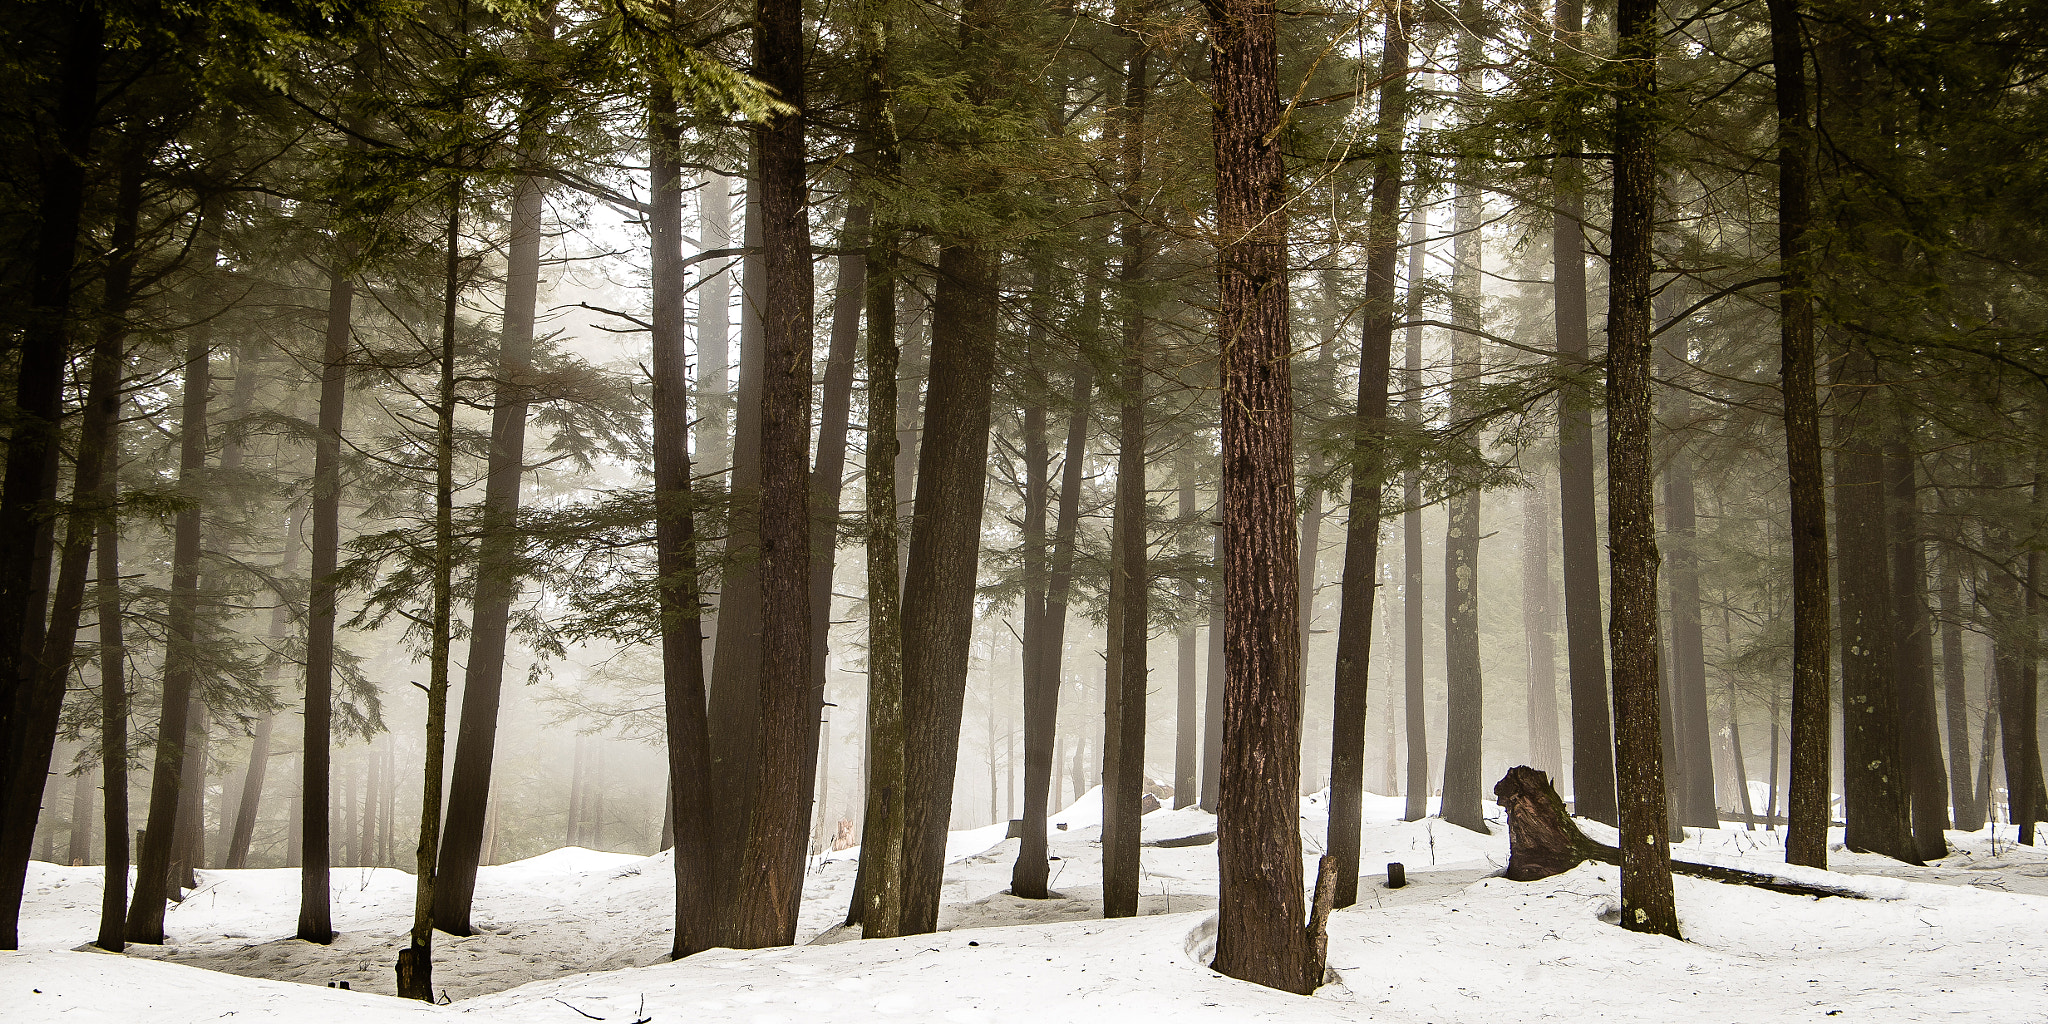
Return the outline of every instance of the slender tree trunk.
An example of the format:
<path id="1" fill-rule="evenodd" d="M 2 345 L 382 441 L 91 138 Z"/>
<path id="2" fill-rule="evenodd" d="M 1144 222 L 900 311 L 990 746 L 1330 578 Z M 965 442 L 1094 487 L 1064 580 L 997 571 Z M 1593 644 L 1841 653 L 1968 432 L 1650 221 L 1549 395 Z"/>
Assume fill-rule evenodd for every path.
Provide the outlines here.
<path id="1" fill-rule="evenodd" d="M 651 350 L 654 483 L 657 504 L 656 541 L 666 737 L 668 815 L 672 821 L 676 898 L 672 956 L 679 958 L 717 945 L 712 926 L 715 852 L 708 780 L 712 763 L 707 714 L 702 622 L 689 447 L 690 393 L 686 359 L 681 263 L 681 180 L 676 148 L 680 138 L 674 96 L 658 84 L 651 95 L 649 120 L 651 179 L 649 227 L 653 276 Z M 704 426 L 701 438 L 723 440 L 722 427 Z M 723 333 L 713 335 L 713 346 L 722 349 Z"/>
<path id="2" fill-rule="evenodd" d="M 734 903 L 742 948 L 790 944 L 794 939 L 801 893 L 822 695 L 814 686 L 811 600 L 812 506 L 809 491 L 813 295 L 805 163 L 805 119 L 799 112 L 770 118 L 758 132 L 763 284 L 763 373 L 760 394 L 759 579 L 761 618 L 757 709 L 759 751 L 752 764 L 747 832 Z M 754 74 L 801 110 L 804 94 L 802 9 L 799 0 L 758 0 Z"/>
<path id="3" fill-rule="evenodd" d="M 1612 246 L 1608 327 L 1608 488 L 1611 614 L 1610 637 L 1614 676 L 1617 789 L 1620 822 L 1622 926 L 1631 930 L 1679 937 L 1671 877 L 1664 772 L 1658 734 L 1658 555 L 1655 537 L 1652 455 L 1651 288 L 1655 187 L 1654 136 L 1657 47 L 1656 0 L 1621 0 L 1618 10 L 1616 104 Z"/>
<path id="4" fill-rule="evenodd" d="M 1343 908 L 1357 903 L 1364 781 L 1365 734 L 1373 620 L 1379 582 L 1380 510 L 1385 483 L 1383 447 L 1390 429 L 1388 417 L 1397 274 L 1401 172 L 1400 145 L 1407 121 L 1407 78 L 1411 11 L 1404 5 L 1389 10 L 1381 60 L 1377 145 L 1366 256 L 1366 311 L 1361 336 L 1361 364 L 1356 407 L 1358 421 L 1350 458 L 1351 493 L 1347 520 L 1335 671 L 1328 837 L 1334 872 L 1333 906 Z"/>
<path id="5" fill-rule="evenodd" d="M 445 288 L 439 352 L 439 385 L 436 393 L 435 496 L 431 628 L 427 696 L 424 776 L 416 861 L 414 914 L 407 948 L 400 951 L 396 967 L 398 996 L 433 1002 L 431 944 L 442 818 L 446 720 L 450 670 L 450 631 L 452 623 L 454 544 L 453 530 L 456 316 L 460 287 L 459 222 L 462 197 L 462 178 L 456 177 L 449 186 Z"/>
<path id="6" fill-rule="evenodd" d="M 1945 833 L 1950 824 L 1948 803 L 1949 789 L 1943 758 L 1934 683 L 1933 642 L 1927 599 L 1927 564 L 1918 508 L 1919 496 L 1916 466 L 1902 431 L 1887 441 L 1884 459 L 1891 499 L 1892 591 L 1893 619 L 1897 633 L 1895 683 L 1901 733 L 1901 750 L 1909 793 L 1913 850 L 1921 860 L 1936 860 L 1948 855 Z"/>
<path id="7" fill-rule="evenodd" d="M 1198 803 L 1199 777 L 1199 693 L 1197 681 L 1197 630 L 1190 619 L 1178 629 L 1176 655 L 1177 684 L 1174 807 L 1178 809 L 1194 806 Z M 1175 473 L 1179 480 L 1177 519 L 1184 527 L 1193 522 L 1195 514 L 1195 481 L 1191 457 L 1184 448 Z M 1179 585 L 1178 596 L 1183 608 L 1194 608 L 1195 589 L 1192 581 L 1184 576 Z"/>
<path id="8" fill-rule="evenodd" d="M 1410 468 L 1403 476 L 1403 589 L 1404 725 L 1406 744 L 1406 802 L 1403 819 L 1413 822 L 1427 817 L 1430 791 L 1425 684 L 1424 585 L 1423 544 L 1421 525 L 1422 490 L 1419 471 Z M 1427 208 L 1418 208 L 1412 216 L 1409 246 L 1407 312 L 1411 325 L 1406 329 L 1403 380 L 1403 412 L 1410 430 L 1420 430 L 1423 422 L 1421 325 L 1415 323 L 1423 314 L 1425 240 L 1428 233 Z"/>
<path id="9" fill-rule="evenodd" d="M 2002 686 L 1999 704 L 2010 821 L 2018 826 L 2017 843 L 2029 846 L 2036 845 L 2036 824 L 2043 815 L 2042 768 L 2038 740 L 2039 585 L 2041 581 L 2042 556 L 2036 546 L 2028 545 L 2024 559 L 2023 594 L 2015 602 L 2018 614 L 2008 628 L 2008 639 L 2018 671 L 2001 675 L 2012 682 Z M 2042 472 L 2036 470 L 2032 482 L 2033 520 L 2040 522 L 2044 496 Z"/>
<path id="10" fill-rule="evenodd" d="M 1531 764 L 1551 778 L 1563 778 L 1562 748 L 1558 731 L 1555 653 L 1553 644 L 1554 616 L 1552 611 L 1549 548 L 1553 529 L 1547 485 L 1539 476 L 1523 495 L 1523 614 L 1528 670 L 1527 682 L 1528 738 Z"/>
<path id="11" fill-rule="evenodd" d="M 1559 481 L 1562 567 L 1572 731 L 1572 785 L 1575 813 L 1612 826 L 1617 824 L 1613 735 L 1602 628 L 1595 460 L 1591 408 L 1598 402 L 1590 344 L 1584 258 L 1584 173 L 1575 160 L 1558 163 L 1553 230 L 1555 329 L 1559 364 L 1586 377 L 1559 398 Z M 1556 8 L 1557 34 L 1565 47 L 1583 47 L 1583 6 L 1580 0 L 1560 0 Z M 1579 139 L 1559 138 L 1561 149 L 1577 149 Z"/>
<path id="12" fill-rule="evenodd" d="M 1281 199 L 1286 174 L 1276 136 L 1280 111 L 1276 62 L 1275 6 L 1268 0 L 1223 0 L 1210 8 L 1220 301 L 1217 323 L 1223 363 L 1222 508 L 1226 685 L 1218 826 L 1221 897 L 1215 969 L 1224 975 L 1292 992 L 1309 993 L 1320 983 L 1324 965 L 1312 961 L 1313 939 L 1304 927 L 1298 799 L 1294 791 L 1300 756 L 1300 697 L 1297 548 L 1293 516 L 1293 414 L 1287 294 L 1288 219 Z"/>
<path id="13" fill-rule="evenodd" d="M 1947 549 L 1940 557 L 1941 647 L 1941 666 L 1948 737 L 1950 801 L 1955 815 L 1954 826 L 1958 831 L 1974 832 L 1983 827 L 1983 812 L 1972 778 L 1972 760 L 1969 738 L 1970 727 L 1961 623 L 1959 554 Z"/>
<path id="14" fill-rule="evenodd" d="M 520 593 L 518 516 L 524 468 L 524 444 L 529 402 L 527 395 L 540 273 L 545 188 L 537 177 L 521 176 L 514 188 L 490 442 L 477 554 L 478 564 L 464 683 L 433 911 L 436 928 L 454 935 L 473 934 L 470 917 L 487 811 L 505 666 L 511 606 Z M 520 150 L 538 158 L 537 127 L 528 127 Z"/>
<path id="15" fill-rule="evenodd" d="M 101 911 L 94 945 L 114 953 L 125 949 L 125 915 L 129 880 L 130 844 L 128 757 L 128 699 L 119 564 L 119 525 L 111 513 L 117 501 L 117 474 L 108 465 L 101 478 L 100 499 L 109 512 L 96 523 L 98 535 L 97 600 L 102 717 L 101 746 L 104 800 L 105 866 Z"/>
<path id="16" fill-rule="evenodd" d="M 312 532 L 307 620 L 305 695 L 300 797 L 301 843 L 301 901 L 295 938 L 325 945 L 333 940 L 330 883 L 331 848 L 329 823 L 332 695 L 337 609 L 336 571 L 339 551 L 340 447 L 351 345 L 350 331 L 354 288 L 348 275 L 352 254 L 338 245 L 329 274 L 329 289 L 311 500 Z"/>
<path id="17" fill-rule="evenodd" d="M 701 282 L 696 293 L 696 380 L 699 405 L 694 463 L 720 484 L 732 457 L 729 352 L 733 279 L 732 268 L 738 260 L 713 260 L 700 265 Z M 696 189 L 699 206 L 698 243 L 703 252 L 728 248 L 732 245 L 732 205 L 731 178 L 712 170 L 703 174 Z M 681 229 L 678 221 L 677 244 L 681 244 Z"/>
<path id="18" fill-rule="evenodd" d="M 1677 796 L 1674 817 L 1679 824 L 1712 829 L 1720 825 L 1714 790 L 1715 769 L 1709 720 L 1697 536 L 1697 499 L 1694 480 L 1694 462 L 1686 435 L 1671 439 L 1663 470 L 1665 531 L 1672 550 L 1667 554 L 1670 625 L 1672 723 L 1677 756 L 1668 780 Z M 1672 430 L 1688 433 L 1693 414 L 1688 394 L 1677 388 L 1665 388 L 1660 413 Z M 1658 347 L 1658 358 L 1666 374 L 1676 377 L 1684 368 L 1688 332 L 1674 328 L 1667 332 L 1668 340 Z M 1676 304 L 1677 290 L 1669 287 L 1653 304 L 1654 322 L 1668 323 L 1667 304 Z"/>
<path id="19" fill-rule="evenodd" d="M 267 765 L 276 722 L 275 714 L 265 716 L 258 726 L 252 744 L 223 864 L 227 869 L 246 869 L 267 771 Z M 298 568 L 298 555 L 304 540 L 305 517 L 301 508 L 295 505 L 292 510 L 284 555 L 278 573 L 278 579 L 294 579 Z M 293 616 L 289 604 L 281 600 L 272 610 L 268 636 L 272 650 L 281 652 L 289 635 Z M 272 656 L 266 667 L 266 682 L 274 687 L 283 671 L 286 658 L 280 653 Z"/>
<path id="20" fill-rule="evenodd" d="M 1825 869 L 1830 808 L 1829 588 L 1826 496 L 1821 458 L 1814 327 L 1809 260 L 1811 138 L 1799 0 L 1769 0 L 1778 125 L 1779 205 L 1781 368 L 1791 510 L 1793 611 L 1793 678 L 1787 863 Z"/>
<path id="21" fill-rule="evenodd" d="M 171 890 L 174 851 L 186 758 L 203 758 L 205 750 L 187 750 L 196 675 L 194 646 L 197 642 L 201 537 L 199 478 L 205 467 L 207 444 L 207 405 L 210 394 L 211 325 L 204 323 L 190 330 L 185 354 L 178 486 L 188 500 L 175 517 L 171 592 L 167 608 L 161 710 L 144 843 L 139 851 L 137 876 L 127 924 L 128 941 L 161 945 L 166 900 L 179 894 Z M 218 260 L 220 199 L 212 196 L 202 206 L 201 250 L 195 262 L 203 271 L 212 269 Z"/>
<path id="22" fill-rule="evenodd" d="M 76 262 L 93 133 L 98 113 L 98 80 L 103 54 L 103 13 L 97 5 L 81 5 L 73 9 L 55 76 L 55 151 L 39 154 L 41 191 L 26 323 L 22 325 L 15 365 L 15 390 L 0 506 L 0 949 L 17 949 L 20 904 L 63 693 L 34 662 L 43 645 L 49 540 L 54 522 L 38 510 L 56 494 L 56 466 Z"/>

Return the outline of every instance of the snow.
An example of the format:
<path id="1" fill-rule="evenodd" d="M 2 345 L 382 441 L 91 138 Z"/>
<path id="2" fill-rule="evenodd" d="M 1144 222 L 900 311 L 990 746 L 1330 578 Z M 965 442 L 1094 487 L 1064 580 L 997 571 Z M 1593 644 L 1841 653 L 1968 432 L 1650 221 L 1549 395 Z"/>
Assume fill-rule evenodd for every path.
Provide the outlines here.
<path id="1" fill-rule="evenodd" d="M 1141 918 L 1100 920 L 1099 791 L 1051 817 L 1054 900 L 1018 900 L 1005 892 L 1018 845 L 1001 823 L 952 835 L 939 934 L 863 942 L 837 924 L 849 899 L 857 850 L 819 859 L 807 877 L 797 946 L 755 951 L 714 950 L 677 963 L 666 960 L 673 895 L 670 860 L 570 848 L 480 871 L 473 937 L 435 936 L 435 982 L 453 1002 L 439 1008 L 385 997 L 412 908 L 411 876 L 389 869 L 339 869 L 333 877 L 337 942 L 323 947 L 295 941 L 296 870 L 213 871 L 166 917 L 170 943 L 117 956 L 80 949 L 96 930 L 100 869 L 31 865 L 20 952 L 0 954 L 0 990 L 8 1022 L 384 1021 L 613 1022 L 835 1021 L 994 1022 L 1027 1008 L 1040 1021 L 1104 1022 L 1137 1019 L 1463 1022 L 1668 1019 L 1682 1014 L 1745 1021 L 1827 1018 L 1904 1021 L 2012 1012 L 2040 999 L 2039 964 L 2048 961 L 2048 853 L 2013 846 L 2011 826 L 1949 835 L 1955 854 L 1925 868 L 1833 850 L 1834 873 L 1785 868 L 1777 832 L 1690 829 L 1675 857 L 1820 880 L 1871 898 L 1817 899 L 1677 878 L 1683 943 L 1618 928 L 1618 875 L 1597 863 L 1536 883 L 1512 883 L 1496 876 L 1507 855 L 1504 826 L 1485 836 L 1431 818 L 1405 823 L 1399 798 L 1367 797 L 1360 904 L 1332 916 L 1328 983 L 1308 1000 L 1225 979 L 1206 967 L 1213 952 L 1217 873 L 1214 843 L 1144 848 Z M 1215 818 L 1197 810 L 1162 810 L 1144 817 L 1145 842 L 1213 835 Z M 1303 800 L 1304 868 L 1309 881 L 1328 826 L 1323 793 Z M 1379 885 L 1385 861 L 1404 862 L 1411 884 L 1397 891 Z"/>

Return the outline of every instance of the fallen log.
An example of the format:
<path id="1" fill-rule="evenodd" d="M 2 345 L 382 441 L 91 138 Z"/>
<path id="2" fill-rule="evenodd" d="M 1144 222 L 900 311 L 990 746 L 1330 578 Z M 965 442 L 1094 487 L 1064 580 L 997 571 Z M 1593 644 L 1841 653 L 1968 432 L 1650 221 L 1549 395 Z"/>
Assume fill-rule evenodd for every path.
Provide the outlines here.
<path id="1" fill-rule="evenodd" d="M 1591 840 L 1576 826 L 1546 774 L 1527 765 L 1512 768 L 1493 789 L 1498 803 L 1508 812 L 1510 859 L 1504 876 L 1515 881 L 1532 881 L 1560 874 L 1588 860 L 1619 865 L 1620 850 Z M 1821 897 L 1867 898 L 1864 894 L 1841 887 L 1797 882 L 1782 876 L 1672 859 L 1672 873 L 1728 884 L 1748 885 L 1788 894 Z"/>

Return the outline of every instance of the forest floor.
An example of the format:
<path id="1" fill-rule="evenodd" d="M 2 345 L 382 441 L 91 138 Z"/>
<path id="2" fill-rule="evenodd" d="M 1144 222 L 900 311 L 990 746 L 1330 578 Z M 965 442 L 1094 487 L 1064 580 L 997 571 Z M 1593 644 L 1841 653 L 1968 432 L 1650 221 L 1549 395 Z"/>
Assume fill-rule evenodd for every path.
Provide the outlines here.
<path id="1" fill-rule="evenodd" d="M 1100 920 L 1099 802 L 1093 793 L 1051 820 L 1055 900 L 1026 901 L 1006 895 L 1017 844 L 1000 824 L 952 834 L 939 934 L 864 943 L 839 926 L 850 897 L 858 849 L 818 859 L 807 877 L 797 946 L 755 951 L 711 951 L 674 964 L 666 960 L 674 893 L 669 859 L 566 849 L 480 872 L 473 936 L 435 936 L 435 987 L 453 1002 L 440 1008 L 391 999 L 394 960 L 410 923 L 411 875 L 391 869 L 336 869 L 333 884 L 337 942 L 323 947 L 289 938 L 296 922 L 296 870 L 201 871 L 200 886 L 169 911 L 167 946 L 131 946 L 127 957 L 88 951 L 101 895 L 99 868 L 31 864 L 19 953 L 0 953 L 0 1018 L 25 1022 L 343 1021 L 550 1022 L 887 1021 L 993 1023 L 1025 1010 L 1041 1021 L 1389 1020 L 1414 1022 L 1668 1019 L 1906 1021 L 1978 1015 L 2048 1021 L 2048 850 L 2012 846 L 2010 826 L 1949 835 L 1953 855 L 1923 868 L 1834 849 L 1828 881 L 1871 897 L 1818 899 L 1677 878 L 1683 942 L 1620 930 L 1616 870 L 1596 863 L 1535 883 L 1496 877 L 1507 856 L 1504 825 L 1485 836 L 1433 819 L 1403 823 L 1399 799 L 1368 797 L 1360 904 L 1331 917 L 1330 982 L 1308 1000 L 1225 979 L 1210 970 L 1218 883 L 1215 845 L 1145 848 L 1141 918 Z M 1770 871 L 1783 862 L 1778 834 L 1734 828 L 1690 831 L 1674 856 Z M 1158 811 L 1144 819 L 1147 842 L 1214 833 L 1214 818 L 1197 811 Z M 1318 796 L 1302 804 L 1308 881 L 1328 827 Z M 1389 891 L 1379 870 L 1390 860 L 1406 864 L 1410 885 Z"/>

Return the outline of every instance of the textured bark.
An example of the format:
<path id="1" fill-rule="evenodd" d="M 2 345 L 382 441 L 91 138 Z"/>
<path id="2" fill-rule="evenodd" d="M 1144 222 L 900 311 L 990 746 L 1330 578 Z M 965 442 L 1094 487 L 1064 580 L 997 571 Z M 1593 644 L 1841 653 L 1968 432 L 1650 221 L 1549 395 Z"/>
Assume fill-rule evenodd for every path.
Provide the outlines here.
<path id="1" fill-rule="evenodd" d="M 1313 962 L 1304 916 L 1297 795 L 1301 694 L 1295 523 L 1287 265 L 1288 219 L 1282 200 L 1285 172 L 1276 136 L 1280 111 L 1276 65 L 1275 5 L 1269 0 L 1216 0 L 1209 5 L 1220 293 L 1217 329 L 1222 363 L 1222 517 L 1226 683 L 1218 828 L 1221 901 L 1214 968 L 1224 975 L 1304 995 L 1321 982 L 1323 964 Z"/>
<path id="2" fill-rule="evenodd" d="M 918 463 L 912 532 L 903 605 L 904 691 L 907 749 L 903 934 L 924 934 L 936 928 L 973 621 L 973 602 L 986 474 L 997 320 L 998 255 L 962 244 L 942 248 L 934 313 L 928 412 Z"/>
<path id="3" fill-rule="evenodd" d="M 1655 167 L 1653 145 L 1657 49 L 1656 0 L 1621 0 L 1618 10 L 1614 183 L 1608 324 L 1607 446 L 1611 616 L 1610 639 L 1614 678 L 1616 778 L 1621 840 L 1621 924 L 1629 930 L 1679 937 L 1672 885 L 1664 774 L 1658 731 L 1658 554 L 1655 533 L 1652 460 L 1651 291 Z"/>
<path id="4" fill-rule="evenodd" d="M 456 329 L 461 280 L 459 242 L 462 178 L 456 177 L 449 186 L 444 295 L 438 363 L 439 379 L 434 406 L 436 416 L 431 628 L 422 800 L 415 860 L 415 894 L 413 918 L 407 947 L 400 951 L 396 966 L 396 990 L 399 997 L 434 1002 L 432 987 L 432 957 L 433 915 L 444 789 L 446 723 L 450 669 L 455 542 L 453 529 Z"/>
<path id="5" fill-rule="evenodd" d="M 1448 519 L 1444 553 L 1445 595 L 1444 601 L 1445 665 L 1447 699 L 1446 734 L 1440 814 L 1444 821 L 1486 834 L 1482 771 L 1484 708 L 1479 636 L 1481 493 L 1477 486 L 1463 486 L 1447 500 Z M 1449 420 L 1460 424 L 1477 412 L 1475 392 L 1482 369 L 1481 342 L 1475 332 L 1479 327 L 1482 207 L 1476 162 L 1461 159 L 1454 172 L 1454 264 L 1451 299 L 1452 355 Z M 1459 95 L 1467 102 L 1478 101 L 1482 42 L 1469 30 L 1458 35 Z M 1478 23 L 1478 6 L 1469 0 L 1460 6 L 1467 26 Z"/>
<path id="6" fill-rule="evenodd" d="M 1825 869 L 1830 808 L 1829 737 L 1830 636 L 1826 498 L 1821 458 L 1814 327 L 1809 260 L 1811 140 L 1799 0 L 1769 0 L 1777 121 L 1779 217 L 1781 382 L 1788 460 L 1792 554 L 1793 647 L 1790 778 L 1786 854 L 1788 863 Z"/>
<path id="7" fill-rule="evenodd" d="M 1611 826 L 1617 824 L 1612 733 L 1599 575 L 1599 539 L 1592 409 L 1599 399 L 1590 382 L 1563 390 L 1559 400 L 1559 481 L 1562 567 L 1572 731 L 1572 791 L 1576 813 Z M 1559 162 L 1554 196 L 1553 235 L 1555 330 L 1559 363 L 1571 371 L 1592 371 L 1584 258 L 1584 171 L 1572 160 Z M 1560 0 L 1556 9 L 1556 30 L 1567 46 L 1582 46 L 1583 10 L 1581 0 Z M 1559 138 L 1561 149 L 1576 149 L 1579 139 Z"/>
<path id="8" fill-rule="evenodd" d="M 333 941 L 330 888 L 329 768 L 337 589 L 335 579 L 339 548 L 340 444 L 351 345 L 350 324 L 354 291 L 348 272 L 349 253 L 336 252 L 329 273 L 329 289 L 311 500 L 312 536 L 310 555 L 303 745 L 301 749 L 300 830 L 301 899 L 296 938 L 323 944 Z"/>
<path id="9" fill-rule="evenodd" d="M 651 341 L 653 467 L 657 514 L 655 530 L 667 762 L 667 815 L 672 831 L 676 898 L 671 956 L 679 958 L 717 945 L 712 929 L 714 838 L 711 828 L 708 780 L 711 758 L 706 703 L 702 619 L 689 438 L 691 410 L 683 318 L 681 259 L 681 174 L 675 151 L 679 138 L 674 99 L 668 90 L 657 88 L 651 97 L 649 123 L 651 180 L 649 229 L 652 273 Z M 703 437 L 723 439 L 722 428 L 703 427 Z"/>
<path id="10" fill-rule="evenodd" d="M 167 607 L 162 699 L 145 835 L 137 860 L 137 875 L 126 928 L 128 941 L 161 944 L 166 900 L 179 895 L 171 889 L 173 860 L 182 785 L 188 756 L 203 757 L 203 751 L 187 751 L 196 676 L 191 644 L 197 643 L 201 530 L 199 479 L 205 467 L 207 444 L 207 406 L 210 395 L 211 326 L 204 323 L 190 330 L 185 351 L 180 433 L 179 488 L 187 500 L 174 520 L 171 591 Z M 218 260 L 219 197 L 203 201 L 200 249 L 194 265 L 210 272 Z"/>
<path id="11" fill-rule="evenodd" d="M 1385 483 L 1383 446 L 1390 431 L 1389 396 L 1400 231 L 1401 139 L 1406 126 L 1410 11 L 1403 6 L 1388 15 L 1380 66 L 1381 87 L 1366 259 L 1365 321 L 1361 336 L 1361 365 L 1356 406 L 1358 422 L 1351 452 L 1351 489 L 1346 531 L 1335 671 L 1328 837 L 1333 906 L 1343 908 L 1357 903 L 1364 780 L 1364 748 L 1373 619 L 1378 589 L 1382 499 Z"/>
<path id="12" fill-rule="evenodd" d="M 1949 789 L 1942 751 L 1934 683 L 1933 642 L 1927 599 L 1927 563 L 1918 510 L 1919 495 L 1915 462 L 1901 433 L 1886 440 L 1885 467 L 1890 495 L 1893 623 L 1897 634 L 1895 680 L 1905 781 L 1909 795 L 1912 847 L 1921 860 L 1940 859 L 1948 854 L 1944 832 L 1949 826 Z"/>
<path id="13" fill-rule="evenodd" d="M 1948 733 L 1948 776 L 1955 828 L 1960 831 L 1975 831 L 1983 827 L 1983 807 L 1973 780 L 1969 734 L 1971 730 L 1961 626 L 1960 577 L 1960 555 L 1952 550 L 1944 550 L 1940 559 L 1940 596 L 1941 666 L 1945 717 Z"/>
<path id="14" fill-rule="evenodd" d="M 1891 546 L 1885 503 L 1884 457 L 1875 430 L 1879 417 L 1878 376 L 1868 347 L 1853 342 L 1839 364 L 1834 422 L 1834 465 L 1833 498 L 1840 625 L 1844 776 L 1842 789 L 1846 848 L 1914 861 L 1905 770 L 1901 755 L 1899 714 L 1894 677 L 1896 636 L 1891 614 L 1892 580 L 1887 559 Z"/>
<path id="15" fill-rule="evenodd" d="M 513 198 L 493 413 L 480 536 L 477 542 L 478 565 L 458 730 L 436 886 L 435 926 L 448 934 L 472 935 L 470 916 L 490 794 L 511 607 L 524 582 L 517 571 L 520 543 L 517 531 L 528 402 L 527 394 L 540 272 L 544 189 L 539 179 L 527 175 L 516 183 Z"/>
<path id="16" fill-rule="evenodd" d="M 1403 478 L 1403 582 L 1404 726 L 1406 745 L 1405 820 L 1416 821 L 1427 817 L 1430 788 L 1425 685 L 1424 576 L 1421 519 L 1422 492 L 1419 470 L 1410 469 Z M 1406 329 L 1403 378 L 1404 416 L 1410 430 L 1420 430 L 1423 421 L 1422 360 L 1422 327 L 1413 324 Z M 1427 207 L 1416 209 L 1410 226 L 1407 307 L 1410 323 L 1423 318 L 1424 240 L 1428 233 Z"/>
<path id="17" fill-rule="evenodd" d="M 43 644 L 49 546 L 53 521 L 38 510 L 55 495 L 57 454 L 79 232 L 93 132 L 98 112 L 97 86 L 103 51 L 102 11 L 94 4 L 74 7 L 54 70 L 54 150 L 32 154 L 41 185 L 28 303 L 15 364 L 15 388 L 0 505 L 0 948 L 16 949 L 21 899 L 63 694 L 33 662 Z"/>
<path id="18" fill-rule="evenodd" d="M 822 696 L 813 686 L 810 588 L 812 543 L 809 455 L 811 424 L 813 279 L 809 237 L 804 115 L 792 112 L 769 119 L 758 133 L 763 284 L 763 371 L 760 395 L 759 579 L 761 616 L 757 710 L 759 750 L 752 763 L 746 839 L 734 905 L 741 948 L 788 944 L 794 941 L 803 875 Z M 758 0 L 754 74 L 799 110 L 804 102 L 802 10 L 800 0 Z"/>

